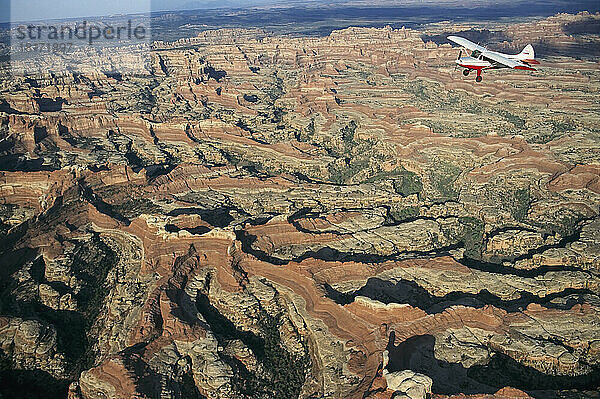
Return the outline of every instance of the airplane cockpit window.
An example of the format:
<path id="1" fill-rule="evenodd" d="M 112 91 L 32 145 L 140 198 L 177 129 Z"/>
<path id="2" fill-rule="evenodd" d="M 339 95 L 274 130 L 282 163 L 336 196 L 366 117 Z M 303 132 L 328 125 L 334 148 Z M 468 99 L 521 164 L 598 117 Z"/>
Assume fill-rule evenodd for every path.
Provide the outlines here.
<path id="1" fill-rule="evenodd" d="M 475 50 L 471 53 L 471 57 L 475 58 L 479 58 L 481 54 L 481 52 L 476 50 Z"/>

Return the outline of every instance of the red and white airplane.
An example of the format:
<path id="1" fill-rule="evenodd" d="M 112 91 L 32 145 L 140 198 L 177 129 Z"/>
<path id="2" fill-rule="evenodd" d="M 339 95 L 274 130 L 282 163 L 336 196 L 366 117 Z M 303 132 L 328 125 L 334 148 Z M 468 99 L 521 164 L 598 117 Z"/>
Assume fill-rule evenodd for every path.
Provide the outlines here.
<path id="1" fill-rule="evenodd" d="M 470 56 L 462 57 L 462 50 L 461 50 L 455 64 L 464 68 L 463 75 L 468 76 L 471 70 L 476 70 L 477 74 L 476 81 L 480 83 L 482 79 L 481 74 L 482 70 L 504 68 L 508 68 L 524 70 L 535 71 L 530 65 L 541 64 L 535 59 L 534 50 L 530 43 L 519 54 L 511 55 L 501 53 L 489 50 L 466 39 L 458 36 L 449 36 L 447 39 L 471 51 Z"/>

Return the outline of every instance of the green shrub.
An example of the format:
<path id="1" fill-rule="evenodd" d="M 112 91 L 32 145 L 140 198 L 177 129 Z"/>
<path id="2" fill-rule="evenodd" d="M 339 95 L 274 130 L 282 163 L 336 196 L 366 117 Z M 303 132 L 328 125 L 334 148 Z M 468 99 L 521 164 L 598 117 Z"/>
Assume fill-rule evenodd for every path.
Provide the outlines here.
<path id="1" fill-rule="evenodd" d="M 156 214 L 161 212 L 161 208 L 155 204 L 151 200 L 144 198 L 132 198 L 121 204 L 115 205 L 112 207 L 114 211 L 127 218 L 131 220 L 136 218 L 142 214 Z"/>
<path id="2" fill-rule="evenodd" d="M 465 251 L 464 256 L 473 259 L 480 259 L 483 248 L 484 237 L 484 223 L 479 219 L 472 217 L 460 217 L 459 222 L 464 226 L 463 241 Z"/>
<path id="3" fill-rule="evenodd" d="M 530 196 L 529 187 L 524 189 L 518 189 L 513 192 L 513 205 L 510 209 L 511 214 L 516 221 L 522 222 L 526 219 L 528 211 L 530 207 Z"/>
<path id="4" fill-rule="evenodd" d="M 439 199 L 444 200 L 456 200 L 458 197 L 458 192 L 454 185 L 461 172 L 460 168 L 446 161 L 439 161 L 437 164 L 438 166 L 430 172 L 431 185 L 436 189 L 440 196 Z"/>
<path id="5" fill-rule="evenodd" d="M 389 214 L 393 221 L 397 223 L 408 220 L 414 218 L 418 216 L 420 212 L 419 207 L 407 207 L 399 209 L 392 209 Z"/>
<path id="6" fill-rule="evenodd" d="M 347 158 L 346 166 L 341 166 L 330 164 L 328 168 L 330 175 L 329 180 L 334 183 L 338 184 L 342 184 L 346 183 L 349 179 L 361 171 L 368 167 L 369 163 L 369 158 L 357 159 L 351 159 Z"/>
<path id="7" fill-rule="evenodd" d="M 398 176 L 393 182 L 394 189 L 399 195 L 406 196 L 414 194 L 420 194 L 423 188 L 422 180 L 416 173 L 405 170 L 402 171 Z"/>
<path id="8" fill-rule="evenodd" d="M 570 209 L 560 208 L 554 215 L 550 222 L 543 224 L 543 227 L 549 231 L 558 233 L 562 237 L 568 237 L 574 235 L 578 230 L 580 222 L 586 218 L 583 214 L 577 211 Z"/>
<path id="9" fill-rule="evenodd" d="M 348 125 L 341 129 L 342 139 L 344 143 L 344 145 L 347 151 L 352 148 L 355 144 L 355 133 L 357 128 L 357 124 L 353 119 Z"/>

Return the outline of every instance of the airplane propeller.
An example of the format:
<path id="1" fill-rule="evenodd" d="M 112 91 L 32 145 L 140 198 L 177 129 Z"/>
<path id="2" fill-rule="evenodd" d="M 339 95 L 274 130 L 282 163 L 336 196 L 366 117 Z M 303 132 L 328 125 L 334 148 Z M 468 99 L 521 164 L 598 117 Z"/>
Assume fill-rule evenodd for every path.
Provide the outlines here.
<path id="1" fill-rule="evenodd" d="M 459 56 L 458 54 L 457 60 L 459 60 L 462 56 L 462 49 L 459 50 Z M 455 67 L 455 72 L 458 66 L 458 64 L 456 64 Z"/>

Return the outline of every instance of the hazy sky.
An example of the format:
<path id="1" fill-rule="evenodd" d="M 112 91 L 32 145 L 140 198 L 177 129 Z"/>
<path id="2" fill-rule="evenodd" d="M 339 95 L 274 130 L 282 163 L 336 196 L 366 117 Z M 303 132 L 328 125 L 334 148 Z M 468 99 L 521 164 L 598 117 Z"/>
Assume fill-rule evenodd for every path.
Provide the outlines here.
<path id="1" fill-rule="evenodd" d="M 37 20 L 124 14 L 152 11 L 211 8 L 248 7 L 279 4 L 324 4 L 349 2 L 352 0 L 331 0 L 327 1 L 317 0 L 96 0 L 92 1 L 88 0 L 0 0 L 0 22 L 6 22 L 10 20 L 17 22 Z M 390 0 L 373 0 L 373 2 L 394 3 L 400 4 L 417 3 L 423 0 L 400 0 L 396 1 Z M 512 0 L 477 0 L 477 4 L 482 5 Z M 443 0 L 439 1 L 425 0 L 429 3 L 439 3 L 458 2 L 455 0 Z"/>
<path id="2" fill-rule="evenodd" d="M 294 0 L 97 0 L 93 1 L 87 0 L 0 0 L 0 21 L 5 22 L 9 20 L 16 21 L 24 21 L 78 17 L 136 13 L 140 12 L 168 10 L 231 7 L 248 7 L 268 4 L 287 3 L 292 3 Z"/>
<path id="3" fill-rule="evenodd" d="M 90 16 L 96 16 L 116 14 L 125 14 L 149 11 L 151 8 L 150 0 L 103 0 L 97 1 L 79 0 L 0 0 L 0 2 L 9 4 L 11 21 L 19 21 Z"/>
<path id="4" fill-rule="evenodd" d="M 6 22 L 11 20 L 16 22 L 38 20 L 97 16 L 135 13 L 153 11 L 209 8 L 248 7 L 278 4 L 321 4 L 357 2 L 366 3 L 377 3 L 402 5 L 423 3 L 423 0 L 373 0 L 369 1 L 351 0 L 331 0 L 327 1 L 319 0 L 96 0 L 92 1 L 88 0 L 0 0 L 0 22 Z M 520 0 L 468 0 L 463 2 L 455 0 L 425 0 L 424 2 L 429 4 L 440 3 L 444 4 L 452 3 L 456 5 L 461 4 L 472 7 L 483 7 L 494 4 L 515 2 Z M 567 0 L 554 0 L 553 3 L 568 3 Z"/>

